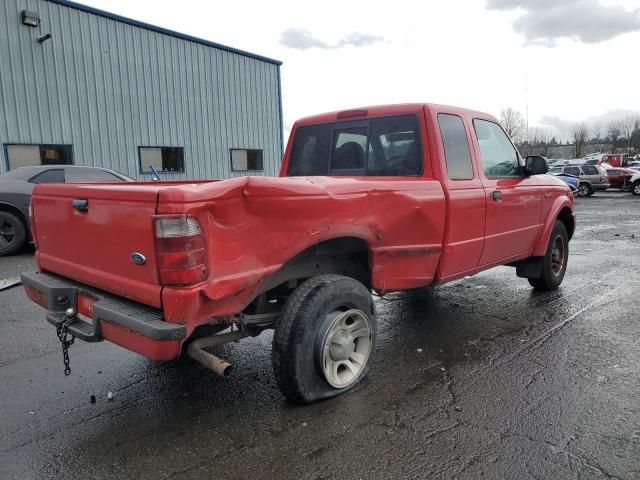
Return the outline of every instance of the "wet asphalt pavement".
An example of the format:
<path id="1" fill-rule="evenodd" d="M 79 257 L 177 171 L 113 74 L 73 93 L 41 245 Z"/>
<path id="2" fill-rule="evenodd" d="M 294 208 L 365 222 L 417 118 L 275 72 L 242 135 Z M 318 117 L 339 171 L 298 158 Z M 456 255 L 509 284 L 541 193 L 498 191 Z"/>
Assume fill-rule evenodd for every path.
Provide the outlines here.
<path id="1" fill-rule="evenodd" d="M 578 228 L 571 246 L 569 268 L 563 286 L 557 292 L 537 294 L 511 268 L 501 267 L 449 285 L 378 300 L 380 334 L 374 364 L 368 379 L 351 394 L 302 408 L 284 403 L 272 377 L 270 359 L 271 332 L 216 350 L 235 365 L 234 376 L 223 380 L 188 359 L 159 365 L 108 343 L 90 344 L 78 342 L 70 349 L 72 376 L 64 377 L 60 349 L 53 328 L 45 322 L 42 309 L 28 301 L 20 287 L 0 292 L 0 479 L 154 479 L 233 478 L 358 479 L 424 478 L 559 479 L 640 479 L 640 198 L 612 191 L 577 201 Z M 0 259 L 0 280 L 34 268 L 32 254 Z"/>

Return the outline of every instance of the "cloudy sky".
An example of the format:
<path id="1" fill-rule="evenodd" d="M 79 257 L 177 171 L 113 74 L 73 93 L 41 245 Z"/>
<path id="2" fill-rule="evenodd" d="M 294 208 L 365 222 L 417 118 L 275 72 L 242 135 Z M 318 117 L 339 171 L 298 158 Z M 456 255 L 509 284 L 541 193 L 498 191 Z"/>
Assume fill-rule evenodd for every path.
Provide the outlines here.
<path id="1" fill-rule="evenodd" d="M 498 115 L 503 108 L 512 107 L 524 113 L 528 101 L 529 125 L 557 126 L 560 137 L 568 136 L 568 126 L 577 121 L 604 119 L 630 111 L 640 111 L 640 0 L 531 0 L 365 1 L 325 0 L 321 2 L 281 1 L 255 1 L 213 2 L 202 0 L 77 0 L 86 4 L 136 19 L 281 60 L 285 127 L 287 131 L 296 118 L 316 113 L 365 105 L 422 101 L 470 107 Z"/>

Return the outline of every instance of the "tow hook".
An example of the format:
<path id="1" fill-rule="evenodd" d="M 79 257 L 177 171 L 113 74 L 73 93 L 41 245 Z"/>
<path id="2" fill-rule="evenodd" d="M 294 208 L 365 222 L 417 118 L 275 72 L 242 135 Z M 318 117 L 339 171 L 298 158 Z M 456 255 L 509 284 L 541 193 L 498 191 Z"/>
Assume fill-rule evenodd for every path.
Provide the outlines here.
<path id="1" fill-rule="evenodd" d="M 204 348 L 212 347 L 239 340 L 250 335 L 246 330 L 237 330 L 232 332 L 224 334 L 220 334 L 197 339 L 190 343 L 187 350 L 189 356 L 200 363 L 207 368 L 224 377 L 228 377 L 232 371 L 232 365 L 226 361 L 217 356 L 205 351 Z"/>

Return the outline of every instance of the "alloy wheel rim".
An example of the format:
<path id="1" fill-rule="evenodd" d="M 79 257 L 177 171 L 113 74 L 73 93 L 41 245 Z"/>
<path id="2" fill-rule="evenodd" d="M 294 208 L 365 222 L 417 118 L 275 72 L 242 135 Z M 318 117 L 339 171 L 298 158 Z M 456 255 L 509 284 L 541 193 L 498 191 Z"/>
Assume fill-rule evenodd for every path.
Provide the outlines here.
<path id="1" fill-rule="evenodd" d="M 588 187 L 585 185 L 580 185 L 579 190 L 579 194 L 582 196 L 587 196 L 588 194 Z"/>
<path id="2" fill-rule="evenodd" d="M 640 183 L 633 185 L 634 192 L 639 195 L 640 195 Z"/>
<path id="3" fill-rule="evenodd" d="M 562 237 L 558 236 L 554 240 L 552 248 L 551 257 L 551 267 L 553 275 L 557 277 L 562 273 L 564 267 L 565 259 L 565 246 Z"/>
<path id="4" fill-rule="evenodd" d="M 370 319 L 361 311 L 354 308 L 343 312 L 333 312 L 326 317 L 334 317 L 329 326 L 323 339 L 320 354 L 320 363 L 322 372 L 327 382 L 335 388 L 345 388 L 356 382 L 366 367 L 372 349 L 372 328 Z"/>
<path id="5" fill-rule="evenodd" d="M 6 248 L 10 246 L 13 242 L 15 238 L 16 234 L 14 226 L 9 223 L 5 221 L 0 221 L 0 248 Z"/>

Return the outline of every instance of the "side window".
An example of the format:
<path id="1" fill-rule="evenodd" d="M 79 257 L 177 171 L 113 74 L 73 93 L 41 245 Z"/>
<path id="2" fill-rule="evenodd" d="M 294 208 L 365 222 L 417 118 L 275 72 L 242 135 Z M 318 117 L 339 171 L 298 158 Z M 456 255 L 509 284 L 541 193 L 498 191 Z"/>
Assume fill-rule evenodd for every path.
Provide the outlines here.
<path id="1" fill-rule="evenodd" d="M 75 168 L 66 170 L 66 183 L 107 183 L 123 181 L 123 180 L 107 171 L 93 168 Z"/>
<path id="2" fill-rule="evenodd" d="M 72 145 L 51 145 L 47 144 L 39 145 L 28 145 L 6 144 L 6 150 L 8 159 L 9 169 L 14 169 L 23 166 L 54 165 L 73 164 Z"/>
<path id="3" fill-rule="evenodd" d="M 445 158 L 448 176 L 452 180 L 467 180 L 473 178 L 473 173 L 469 146 L 463 123 L 461 118 L 457 116 L 448 114 L 438 114 L 438 122 L 445 152 Z"/>
<path id="4" fill-rule="evenodd" d="M 152 166 L 159 172 L 169 173 L 184 172 L 184 151 L 182 147 L 146 147 L 140 146 L 139 151 L 140 173 L 152 173 Z"/>
<path id="5" fill-rule="evenodd" d="M 565 167 L 564 172 L 565 170 L 565 173 L 576 176 L 580 176 L 580 171 L 579 167 Z"/>
<path id="6" fill-rule="evenodd" d="M 38 184 L 45 183 L 65 183 L 65 177 L 63 169 L 53 169 L 51 170 L 47 170 L 31 178 L 28 182 Z"/>
<path id="7" fill-rule="evenodd" d="M 582 167 L 583 172 L 587 175 L 599 175 L 599 173 L 597 167 L 593 166 L 586 165 Z"/>
<path id="8" fill-rule="evenodd" d="M 615 170 L 611 169 L 606 171 L 608 176 L 616 176 L 621 175 L 621 172 L 619 170 Z"/>
<path id="9" fill-rule="evenodd" d="M 368 134 L 366 126 L 357 128 L 339 129 L 334 130 L 334 142 L 332 152 L 330 170 L 330 175 L 353 174 L 355 170 L 364 173 L 366 162 L 366 157 Z"/>
<path id="10" fill-rule="evenodd" d="M 517 152 L 500 126 L 495 123 L 488 121 L 479 119 L 475 119 L 473 122 L 480 149 L 481 160 L 485 175 L 488 177 L 519 177 L 523 175 L 519 164 L 519 158 Z"/>

